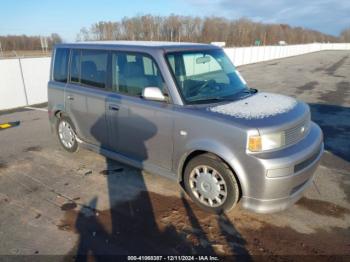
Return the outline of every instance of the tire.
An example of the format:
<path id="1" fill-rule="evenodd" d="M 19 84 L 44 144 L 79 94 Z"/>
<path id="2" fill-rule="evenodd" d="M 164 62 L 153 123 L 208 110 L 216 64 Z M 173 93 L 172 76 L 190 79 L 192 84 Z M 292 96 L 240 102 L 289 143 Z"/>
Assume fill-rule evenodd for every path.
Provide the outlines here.
<path id="1" fill-rule="evenodd" d="M 184 176 L 184 184 L 186 192 L 197 205 L 208 212 L 219 214 L 230 211 L 239 201 L 239 194 L 240 192 L 238 183 L 236 178 L 229 167 L 219 158 L 211 154 L 202 154 L 190 160 L 185 169 Z"/>
<path id="2" fill-rule="evenodd" d="M 78 149 L 78 143 L 74 126 L 72 122 L 68 117 L 63 116 L 58 119 L 56 126 L 56 131 L 58 138 L 59 141 L 62 147 L 68 152 L 73 153 L 77 151 Z"/>

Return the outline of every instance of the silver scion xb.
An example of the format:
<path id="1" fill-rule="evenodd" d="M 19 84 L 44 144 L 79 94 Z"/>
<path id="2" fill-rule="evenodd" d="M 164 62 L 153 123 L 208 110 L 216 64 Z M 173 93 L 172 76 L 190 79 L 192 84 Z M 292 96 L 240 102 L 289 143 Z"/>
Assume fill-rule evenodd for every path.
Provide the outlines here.
<path id="1" fill-rule="evenodd" d="M 303 102 L 283 95 L 263 92 L 250 88 L 221 48 L 211 45 L 187 43 L 118 41 L 114 42 L 91 42 L 56 45 L 53 55 L 50 80 L 48 84 L 49 113 L 50 123 L 64 149 L 74 153 L 81 146 L 87 147 L 108 157 L 150 172 L 172 178 L 182 186 L 195 203 L 207 211 L 218 213 L 230 210 L 240 201 L 244 208 L 263 213 L 279 211 L 285 209 L 299 199 L 312 182 L 314 172 L 323 153 L 323 136 L 319 127 L 310 120 L 310 107 Z"/>

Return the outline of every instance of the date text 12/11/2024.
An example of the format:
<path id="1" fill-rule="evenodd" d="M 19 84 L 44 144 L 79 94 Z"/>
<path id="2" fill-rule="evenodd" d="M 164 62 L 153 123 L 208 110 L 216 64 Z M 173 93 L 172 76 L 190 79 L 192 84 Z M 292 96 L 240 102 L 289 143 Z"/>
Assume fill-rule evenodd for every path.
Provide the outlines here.
<path id="1" fill-rule="evenodd" d="M 198 255 L 196 256 L 129 256 L 127 257 L 128 261 L 219 261 L 219 257 L 215 256 Z"/>

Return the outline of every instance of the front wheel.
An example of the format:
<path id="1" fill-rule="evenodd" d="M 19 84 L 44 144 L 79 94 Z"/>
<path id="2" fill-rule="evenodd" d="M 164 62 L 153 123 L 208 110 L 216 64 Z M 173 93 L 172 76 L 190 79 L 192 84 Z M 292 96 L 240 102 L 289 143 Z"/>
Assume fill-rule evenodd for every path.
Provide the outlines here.
<path id="1" fill-rule="evenodd" d="M 57 124 L 57 133 L 59 141 L 63 148 L 67 151 L 73 153 L 71 152 L 76 152 L 78 149 L 78 144 L 74 127 L 70 119 L 66 117 L 62 116 L 64 117 L 59 118 Z"/>
<path id="2" fill-rule="evenodd" d="M 226 212 L 232 209 L 237 203 L 239 199 L 239 187 L 236 178 L 228 166 L 219 158 L 210 154 L 203 154 L 192 159 L 186 166 L 184 176 L 184 183 L 186 191 L 193 201 L 203 209 L 209 212 L 218 213 Z"/>

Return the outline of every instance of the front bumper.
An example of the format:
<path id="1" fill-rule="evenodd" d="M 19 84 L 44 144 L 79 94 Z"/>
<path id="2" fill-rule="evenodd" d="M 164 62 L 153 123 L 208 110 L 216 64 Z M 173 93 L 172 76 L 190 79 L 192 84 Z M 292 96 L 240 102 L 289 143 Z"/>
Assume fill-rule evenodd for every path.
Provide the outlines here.
<path id="1" fill-rule="evenodd" d="M 297 144 L 287 149 L 269 154 L 261 154 L 254 157 L 258 164 L 253 165 L 257 172 L 249 178 L 249 190 L 248 194 L 244 194 L 242 198 L 242 206 L 247 209 L 260 213 L 268 213 L 280 211 L 286 209 L 297 201 L 302 197 L 302 193 L 311 185 L 315 172 L 324 151 L 323 138 L 322 131 L 316 124 L 312 123 L 309 134 L 301 141 Z"/>

